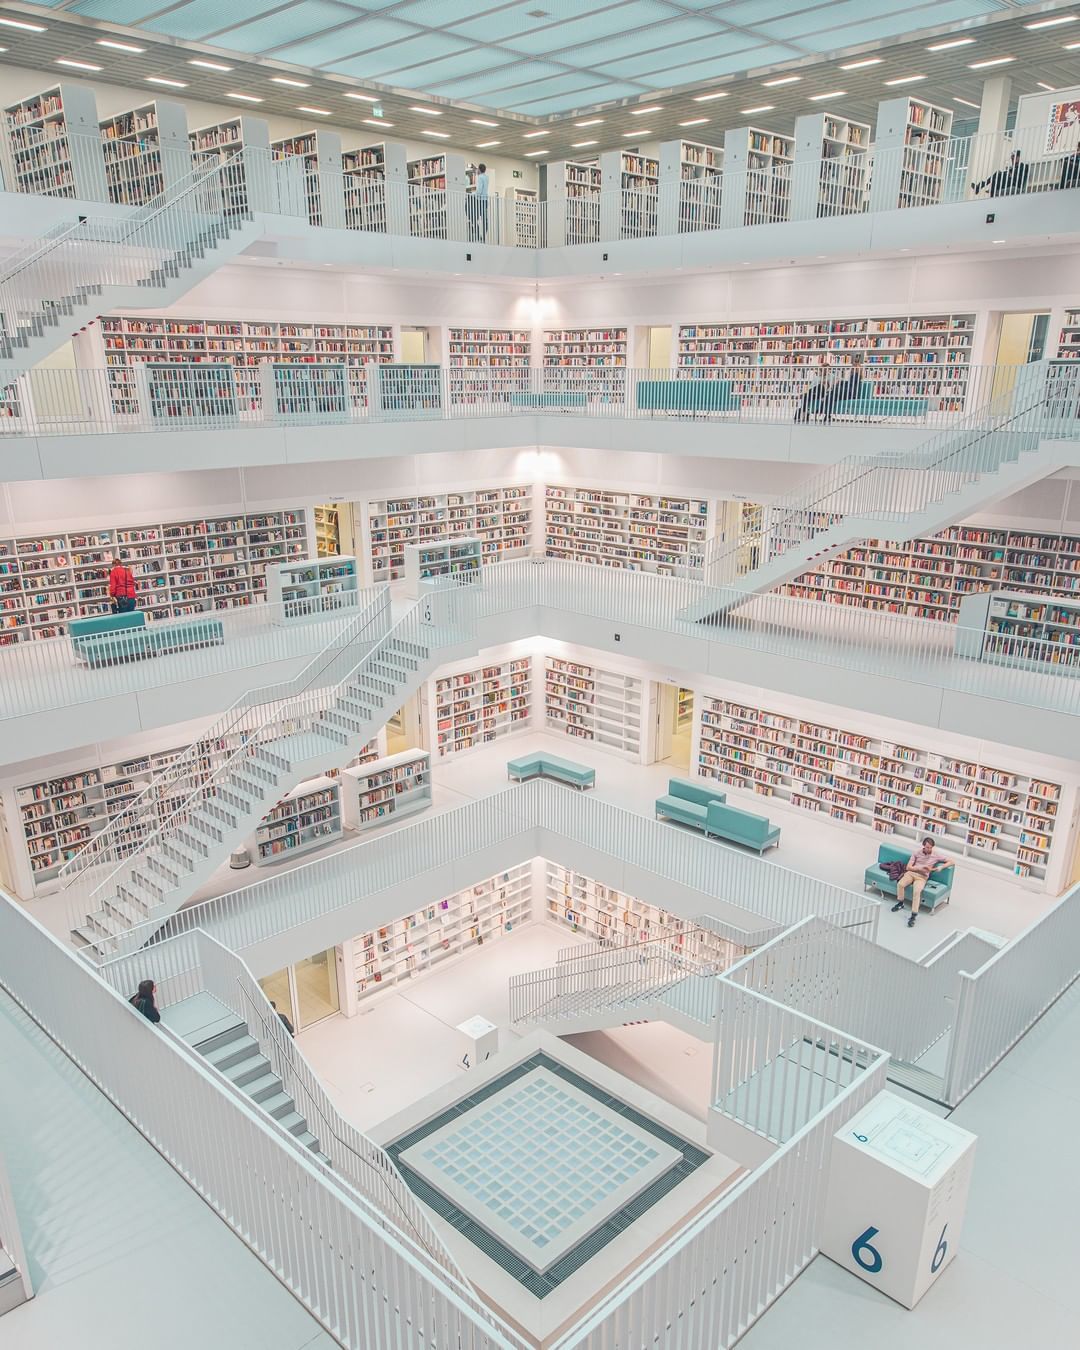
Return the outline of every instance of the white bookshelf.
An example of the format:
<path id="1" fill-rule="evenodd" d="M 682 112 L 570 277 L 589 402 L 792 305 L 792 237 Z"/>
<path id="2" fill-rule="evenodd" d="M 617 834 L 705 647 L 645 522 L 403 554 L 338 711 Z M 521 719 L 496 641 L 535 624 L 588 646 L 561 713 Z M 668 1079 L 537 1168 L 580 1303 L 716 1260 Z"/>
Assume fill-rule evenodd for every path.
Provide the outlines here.
<path id="1" fill-rule="evenodd" d="M 1040 669 L 1080 667 L 1080 595 L 1064 598 L 1048 598 L 1044 595 L 994 589 L 965 595 L 959 603 L 956 649 L 960 655 L 979 660 Z M 1033 642 L 1040 645 L 1032 651 Z"/>
<path id="2" fill-rule="evenodd" d="M 660 172 L 660 161 L 635 149 L 618 149 L 601 154 L 600 161 L 602 191 L 601 218 L 605 239 L 650 237 L 657 233 L 657 209 Z"/>
<path id="3" fill-rule="evenodd" d="M 724 156 L 723 148 L 685 140 L 676 140 L 661 144 L 659 156 L 659 234 L 691 232 L 720 228 Z"/>
<path id="4" fill-rule="evenodd" d="M 320 366 L 346 366 L 350 398 L 355 406 L 365 406 L 369 397 L 367 366 L 394 361 L 394 334 L 392 325 L 365 323 L 299 323 L 220 318 L 107 315 L 99 323 L 113 411 L 119 415 L 139 413 L 136 371 L 145 363 L 188 365 L 227 365 L 233 368 L 238 407 L 242 412 L 259 408 L 264 391 L 261 365 L 294 366 L 309 372 Z M 284 400 L 290 396 L 282 374 L 274 377 Z"/>
<path id="5" fill-rule="evenodd" d="M 1057 351 L 1056 355 L 1058 360 L 1068 361 L 1080 359 L 1080 309 L 1071 308 L 1065 310 L 1063 324 L 1059 334 Z"/>
<path id="6" fill-rule="evenodd" d="M 405 593 L 412 598 L 419 598 L 424 583 L 447 577 L 464 579 L 479 572 L 482 565 L 482 544 L 479 538 L 458 536 L 448 539 L 433 539 L 420 544 L 406 544 L 404 549 L 405 559 Z"/>
<path id="7" fill-rule="evenodd" d="M 467 184 L 465 157 L 455 152 L 429 154 L 417 159 L 408 160 L 406 165 L 409 203 L 409 233 L 415 237 L 434 239 L 464 239 L 465 218 L 464 199 Z"/>
<path id="8" fill-rule="evenodd" d="M 530 728 L 533 696 L 532 657 L 526 656 L 499 662 L 491 662 L 435 679 L 431 684 L 431 701 L 435 743 L 439 757 L 459 753 Z"/>
<path id="9" fill-rule="evenodd" d="M 724 144 L 724 189 L 721 207 L 722 222 L 727 228 L 783 221 L 789 218 L 792 166 L 794 155 L 794 137 L 751 127 L 726 129 Z"/>
<path id="10" fill-rule="evenodd" d="M 109 613 L 108 578 L 110 554 L 117 548 L 124 552 L 137 583 L 139 608 L 150 621 L 246 605 L 265 598 L 266 565 L 309 553 L 305 509 L 284 508 L 269 512 L 121 526 L 104 525 L 82 530 L 0 539 L 0 645 L 64 635 L 68 619 Z"/>
<path id="11" fill-rule="evenodd" d="M 405 546 L 467 537 L 480 539 L 483 562 L 498 561 L 523 554 L 531 550 L 532 520 L 532 487 L 521 485 L 481 487 L 465 491 L 403 496 L 367 501 L 364 510 L 370 580 L 374 583 L 397 580 L 405 575 Z"/>
<path id="12" fill-rule="evenodd" d="M 260 387 L 260 402 L 263 410 L 281 418 L 295 418 L 306 423 L 314 419 L 321 421 L 341 421 L 350 417 L 353 405 L 348 368 L 343 364 L 287 364 L 275 362 L 263 362 L 257 368 Z"/>
<path id="13" fill-rule="evenodd" d="M 702 570 L 710 527 L 710 502 L 704 498 L 614 491 L 597 487 L 577 487 L 549 484 L 545 486 L 545 552 L 547 556 L 604 566 L 674 575 L 697 574 Z"/>
<path id="14" fill-rule="evenodd" d="M 1080 591 L 1080 535 L 986 527 L 959 523 L 934 536 L 918 538 L 899 544 L 871 539 L 827 561 L 783 588 L 786 592 L 805 599 L 955 622 L 964 597 L 977 592 L 1004 590 L 1065 602 L 1075 601 Z"/>
<path id="15" fill-rule="evenodd" d="M 432 804 L 432 788 L 429 753 L 423 750 L 406 750 L 342 772 L 341 778 L 343 798 L 343 818 L 346 829 L 362 831 L 426 808 Z"/>
<path id="16" fill-rule="evenodd" d="M 341 537 L 339 508 L 333 504 L 317 505 L 313 508 L 316 555 L 320 558 L 337 555 L 340 551 Z"/>
<path id="17" fill-rule="evenodd" d="M 974 313 L 940 313 L 886 317 L 785 319 L 751 322 L 704 322 L 683 324 L 678 328 L 677 377 L 731 381 L 733 395 L 786 403 L 804 392 L 806 382 L 827 362 L 842 363 L 861 359 L 863 381 L 871 386 L 875 396 L 887 398 L 926 398 L 940 411 L 963 412 L 967 397 L 975 329 Z"/>
<path id="18" fill-rule="evenodd" d="M 869 164 L 870 126 L 832 113 L 819 112 L 800 115 L 795 124 L 791 219 L 807 219 L 860 213 L 865 210 L 870 179 Z"/>
<path id="19" fill-rule="evenodd" d="M 451 959 L 499 938 L 532 919 L 532 864 L 523 863 L 366 933 L 352 940 L 353 973 L 358 1000 L 368 998 L 405 981 L 422 975 Z"/>
<path id="20" fill-rule="evenodd" d="M 291 791 L 265 816 L 255 831 L 248 846 L 252 862 L 257 866 L 275 865 L 323 847 L 342 835 L 342 791 L 340 779 L 321 777 L 307 781 Z"/>
<path id="21" fill-rule="evenodd" d="M 231 421 L 238 417 L 241 406 L 233 367 L 229 364 L 207 361 L 198 363 L 142 362 L 135 369 L 135 388 L 139 406 L 154 421 L 180 421 L 188 423 Z"/>
<path id="22" fill-rule="evenodd" d="M 558 161 L 549 165 L 547 170 L 548 246 L 576 245 L 598 241 L 600 236 L 601 191 L 602 175 L 598 162 Z"/>
<path id="23" fill-rule="evenodd" d="M 623 327 L 605 328 L 546 329 L 543 334 L 543 367 L 545 388 L 554 391 L 566 390 L 584 395 L 589 401 L 621 398 L 625 388 L 627 359 L 627 329 Z"/>
<path id="24" fill-rule="evenodd" d="M 914 840 L 931 833 L 947 851 L 1012 870 L 1019 878 L 1045 879 L 1062 786 L 1028 775 L 938 753 L 930 748 L 898 743 L 754 706 L 706 696 L 700 699 L 698 773 L 723 783 L 786 800 L 792 805 L 871 832 Z"/>
<path id="25" fill-rule="evenodd" d="M 513 187 L 505 190 L 503 195 L 507 214 L 506 220 L 510 241 L 517 247 L 536 250 L 540 245 L 540 229 L 538 195 L 537 190 Z"/>
<path id="26" fill-rule="evenodd" d="M 13 189 L 17 192 L 98 202 L 108 202 L 104 158 L 99 136 L 99 122 L 94 91 L 78 83 L 62 82 L 5 107 L 5 129 L 14 178 Z"/>
<path id="27" fill-rule="evenodd" d="M 265 120 L 241 114 L 191 131 L 189 140 L 195 166 L 216 158 L 230 161 L 222 179 L 225 211 L 229 214 L 245 213 L 250 210 L 270 210 L 276 203 L 267 199 L 268 195 L 262 185 L 271 178 L 269 125 Z"/>
<path id="28" fill-rule="evenodd" d="M 343 228 L 345 223 L 344 188 L 342 173 L 341 137 L 335 132 L 313 130 L 273 141 L 270 147 L 274 160 L 299 161 L 304 197 L 303 206 L 312 225 L 330 228 Z"/>
<path id="29" fill-rule="evenodd" d="M 878 211 L 938 204 L 943 195 L 947 144 L 952 132 L 953 114 L 951 110 L 908 96 L 886 99 L 879 105 L 876 124 L 873 173 L 870 194 L 870 210 Z"/>
<path id="30" fill-rule="evenodd" d="M 381 142 L 341 152 L 341 168 L 344 178 L 344 225 L 349 229 L 381 233 L 397 233 L 404 224 L 396 218 L 403 209 L 407 178 L 406 151 L 403 145 L 391 142 Z"/>
<path id="31" fill-rule="evenodd" d="M 100 122 L 107 187 L 110 201 L 117 204 L 140 206 L 177 187 L 191 174 L 192 162 L 186 110 L 181 104 L 166 100 L 155 100 L 104 119 Z"/>
<path id="32" fill-rule="evenodd" d="M 274 564 L 266 568 L 267 599 L 270 604 L 280 606 L 281 621 L 289 621 L 340 610 L 356 604 L 358 595 L 357 563 L 352 556 L 333 556 Z"/>
<path id="33" fill-rule="evenodd" d="M 641 759 L 643 720 L 643 683 L 635 677 L 578 662 L 547 656 L 544 661 L 545 673 L 544 707 L 546 729 L 589 741 L 635 761 Z"/>
<path id="34" fill-rule="evenodd" d="M 451 327 L 448 331 L 448 384 L 451 403 L 478 402 L 510 405 L 512 393 L 528 391 L 531 360 L 531 334 L 529 330 Z"/>

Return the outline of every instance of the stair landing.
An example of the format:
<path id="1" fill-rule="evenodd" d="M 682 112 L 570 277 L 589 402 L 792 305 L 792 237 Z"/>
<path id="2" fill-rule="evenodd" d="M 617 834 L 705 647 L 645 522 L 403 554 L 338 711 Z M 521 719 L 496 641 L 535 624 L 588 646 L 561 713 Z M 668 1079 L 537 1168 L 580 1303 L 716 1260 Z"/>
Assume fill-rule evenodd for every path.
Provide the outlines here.
<path id="1" fill-rule="evenodd" d="M 194 1047 L 242 1023 L 243 1019 L 207 992 L 200 993 L 161 1009 L 162 1022 L 190 1045 Z"/>

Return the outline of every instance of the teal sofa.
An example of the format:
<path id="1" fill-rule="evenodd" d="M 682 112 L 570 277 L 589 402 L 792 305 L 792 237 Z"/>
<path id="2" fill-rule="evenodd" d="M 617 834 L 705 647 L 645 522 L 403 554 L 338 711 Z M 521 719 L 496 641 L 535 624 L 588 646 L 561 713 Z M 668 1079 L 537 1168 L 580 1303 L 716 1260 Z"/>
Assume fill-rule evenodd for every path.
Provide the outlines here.
<path id="1" fill-rule="evenodd" d="M 72 620 L 68 623 L 68 633 L 76 660 L 92 668 L 96 668 L 224 643 L 224 628 L 221 620 L 199 616 L 188 619 L 147 625 L 145 614 L 139 610 L 122 614 L 111 614 Z"/>
<path id="2" fill-rule="evenodd" d="M 670 779 L 668 787 L 668 793 L 655 800 L 655 813 L 657 817 L 668 818 L 704 831 L 708 832 L 707 812 L 711 804 L 722 805 L 726 800 L 725 793 L 688 780 Z"/>
<path id="3" fill-rule="evenodd" d="M 741 397 L 732 393 L 732 383 L 728 380 L 690 379 L 674 380 L 641 380 L 635 388 L 638 411 L 675 411 L 695 414 L 702 413 L 737 411 L 741 405 Z"/>
<path id="4" fill-rule="evenodd" d="M 575 786 L 580 790 L 595 787 L 595 772 L 593 768 L 558 757 L 544 751 L 509 760 L 507 764 L 507 772 L 509 780 L 518 782 L 541 776 Z"/>
<path id="5" fill-rule="evenodd" d="M 773 827 L 768 818 L 738 809 L 725 804 L 714 804 L 709 806 L 707 813 L 706 834 L 751 848 L 761 854 L 768 848 L 778 846 L 781 832 L 780 827 Z"/>
<path id="6" fill-rule="evenodd" d="M 832 415 L 862 418 L 915 418 L 924 416 L 929 409 L 929 398 L 892 398 L 875 396 L 872 382 L 864 381 L 856 398 L 838 401 L 832 408 Z"/>
<path id="7" fill-rule="evenodd" d="M 879 845 L 877 863 L 866 868 L 864 875 L 864 889 L 873 888 L 883 895 L 896 898 L 898 883 L 892 880 L 883 869 L 882 864 L 894 861 L 906 864 L 918 845 L 914 841 L 911 846 L 884 844 Z M 950 865 L 934 874 L 927 882 L 922 893 L 920 908 L 932 911 L 938 906 L 949 903 L 955 875 L 955 865 Z M 910 902 L 910 886 L 905 891 L 905 899 Z"/>
<path id="8" fill-rule="evenodd" d="M 541 409 L 548 408 L 564 409 L 569 408 L 585 408 L 587 401 L 586 394 L 582 392 L 533 392 L 512 392 L 510 398 L 511 408 Z"/>

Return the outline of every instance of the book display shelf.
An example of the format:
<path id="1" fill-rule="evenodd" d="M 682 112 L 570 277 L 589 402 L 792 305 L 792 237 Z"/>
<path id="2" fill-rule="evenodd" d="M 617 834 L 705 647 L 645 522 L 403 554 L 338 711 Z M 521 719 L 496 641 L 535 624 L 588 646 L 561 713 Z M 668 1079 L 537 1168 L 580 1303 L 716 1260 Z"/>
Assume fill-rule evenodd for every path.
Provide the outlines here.
<path id="1" fill-rule="evenodd" d="M 479 573 L 482 563 L 482 544 L 478 538 L 459 536 L 452 539 L 431 540 L 421 544 L 405 544 L 405 593 L 413 599 L 420 596 L 423 583 L 445 577 L 465 578 Z"/>
<path id="2" fill-rule="evenodd" d="M 545 489 L 545 551 L 547 556 L 611 567 L 674 575 L 699 574 L 703 566 L 710 521 L 710 508 L 708 500 L 674 496 L 662 496 L 546 484 Z"/>
<path id="3" fill-rule="evenodd" d="M 388 212 L 394 209 L 388 202 L 387 184 L 406 184 L 406 151 L 401 144 L 382 142 L 355 149 L 343 151 L 341 155 L 344 197 L 344 223 L 346 228 L 379 233 L 388 233 Z M 403 185 L 400 190 L 404 196 Z"/>
<path id="4" fill-rule="evenodd" d="M 195 166 L 215 158 L 229 161 L 223 180 L 224 207 L 227 214 L 237 214 L 271 205 L 263 202 L 257 186 L 260 174 L 267 175 L 270 156 L 269 126 L 264 120 L 240 115 L 189 132 L 189 140 Z M 252 163 L 250 170 L 248 160 L 262 160 L 260 164 Z"/>
<path id="5" fill-rule="evenodd" d="M 407 750 L 342 772 L 343 816 L 345 827 L 358 832 L 431 806 L 432 790 L 429 753 L 423 750 Z"/>
<path id="6" fill-rule="evenodd" d="M 547 730 L 590 741 L 634 761 L 640 761 L 642 746 L 642 682 L 635 677 L 547 655 L 545 659 L 545 722 Z"/>
<path id="7" fill-rule="evenodd" d="M 319 558 L 337 555 L 340 551 L 340 520 L 338 506 L 331 504 L 317 505 L 313 508 L 316 554 Z"/>
<path id="8" fill-rule="evenodd" d="M 406 545 L 436 541 L 443 542 L 466 538 L 479 538 L 483 562 L 498 561 L 523 554 L 530 549 L 532 526 L 532 488 L 527 484 L 370 501 L 366 503 L 367 544 L 371 583 L 398 580 L 405 575 Z"/>
<path id="9" fill-rule="evenodd" d="M 469 950 L 495 940 L 531 920 L 532 903 L 532 864 L 526 862 L 352 939 L 357 998 L 368 998 L 408 979 L 412 979 Z"/>
<path id="10" fill-rule="evenodd" d="M 661 144 L 659 159 L 660 198 L 658 233 L 667 234 L 720 228 L 724 154 L 723 148 L 689 141 L 678 140 Z"/>
<path id="11" fill-rule="evenodd" d="M 5 130 L 14 177 L 13 188 L 20 193 L 106 202 L 105 163 L 99 140 L 99 122 L 94 92 L 86 86 L 64 82 L 5 107 Z"/>
<path id="12" fill-rule="evenodd" d="M 508 219 L 508 226 L 512 233 L 512 238 L 516 247 L 536 250 L 540 245 L 538 194 L 535 189 L 509 188 L 504 193 L 504 199 L 509 202 Z"/>
<path id="13" fill-rule="evenodd" d="M 258 409 L 264 390 L 259 368 L 266 362 L 275 366 L 346 366 L 351 399 L 358 406 L 366 405 L 368 394 L 366 366 L 394 361 L 394 337 L 391 325 L 266 322 L 236 319 L 168 318 L 110 315 L 100 319 L 104 358 L 114 413 L 134 415 L 140 411 L 135 373 L 143 363 L 188 365 L 209 363 L 233 369 L 238 410 Z M 279 375 L 274 386 L 282 385 L 282 398 L 290 396 Z"/>
<path id="14" fill-rule="evenodd" d="M 656 235 L 657 230 L 657 211 L 660 170 L 660 160 L 642 154 L 635 149 L 608 151 L 600 156 L 602 193 L 601 216 L 605 238 L 638 238 Z"/>
<path id="15" fill-rule="evenodd" d="M 186 111 L 182 105 L 165 100 L 156 100 L 100 121 L 106 179 L 110 203 L 141 206 L 182 183 L 191 173 L 192 161 Z"/>
<path id="16" fill-rule="evenodd" d="M 464 195 L 466 187 L 465 157 L 456 153 L 443 153 L 406 161 L 409 204 L 409 231 L 412 236 L 433 239 L 464 238 Z M 454 214 L 454 222 L 449 218 L 452 210 Z"/>
<path id="17" fill-rule="evenodd" d="M 258 368 L 261 407 L 279 418 L 305 421 L 340 422 L 349 418 L 353 404 L 348 369 L 344 364 L 285 364 L 264 361 Z"/>
<path id="18" fill-rule="evenodd" d="M 202 518 L 121 527 L 101 526 L 86 530 L 0 540 L 0 645 L 64 635 L 67 620 L 112 612 L 108 594 L 109 557 L 114 549 L 122 550 L 136 579 L 138 607 L 150 621 L 178 617 L 206 610 L 239 607 L 265 598 L 266 564 L 308 554 L 306 515 L 303 507 L 216 519 Z"/>
<path id="19" fill-rule="evenodd" d="M 861 213 L 865 210 L 869 180 L 871 126 L 829 113 L 809 113 L 796 118 L 794 157 L 792 176 L 792 219 L 804 219 Z"/>
<path id="20" fill-rule="evenodd" d="M 682 324 L 678 331 L 677 369 L 679 378 L 731 380 L 732 393 L 757 400 L 785 402 L 801 394 L 819 367 L 827 363 L 839 366 L 856 358 L 862 359 L 862 381 L 871 387 L 876 398 L 928 398 L 938 410 L 963 413 L 967 396 L 975 328 L 975 314 L 960 313 L 841 319 L 776 320 L 767 322 Z"/>
<path id="21" fill-rule="evenodd" d="M 979 592 L 1006 590 L 1048 600 L 1075 601 L 1080 595 L 1080 536 L 958 524 L 936 535 L 897 544 L 872 540 L 840 554 L 782 588 L 788 594 L 819 601 L 956 622 L 963 597 Z"/>
<path id="22" fill-rule="evenodd" d="M 548 230 L 549 246 L 574 245 L 595 242 L 600 238 L 601 187 L 602 177 L 600 165 L 595 162 L 560 161 L 548 166 L 547 176 L 549 209 Z"/>
<path id="23" fill-rule="evenodd" d="M 303 203 L 310 223 L 314 226 L 342 229 L 345 223 L 342 167 L 341 139 L 337 133 L 313 130 L 270 142 L 273 160 L 294 160 L 298 162 L 304 197 Z"/>
<path id="24" fill-rule="evenodd" d="M 200 363 L 171 363 L 149 362 L 140 363 L 135 370 L 135 386 L 139 407 L 155 421 L 182 421 L 186 423 L 204 423 L 236 420 L 241 407 L 233 367 L 227 364 L 208 361 Z"/>
<path id="25" fill-rule="evenodd" d="M 627 328 L 577 328 L 570 329 L 545 330 L 543 336 L 543 364 L 545 388 L 554 391 L 569 390 L 600 401 L 623 396 L 627 359 Z"/>
<path id="26" fill-rule="evenodd" d="M 249 846 L 252 861 L 257 867 L 276 864 L 319 848 L 342 836 L 341 781 L 327 777 L 309 780 L 291 791 L 265 816 L 255 831 Z"/>
<path id="27" fill-rule="evenodd" d="M 724 166 L 725 184 L 721 210 L 723 224 L 726 228 L 782 221 L 789 219 L 792 168 L 795 138 L 752 127 L 726 129 L 724 143 Z"/>
<path id="28" fill-rule="evenodd" d="M 977 858 L 1036 881 L 1045 879 L 1062 786 L 1008 770 L 793 717 L 758 707 L 707 696 L 701 700 L 698 770 L 702 776 L 768 796 L 777 796 L 804 810 L 823 813 L 844 824 L 914 840 L 930 833 L 949 851 Z"/>
<path id="29" fill-rule="evenodd" d="M 531 333 L 526 330 L 451 327 L 448 332 L 449 397 L 452 403 L 475 402 L 510 404 L 513 392 L 528 391 L 531 356 Z"/>
<path id="30" fill-rule="evenodd" d="M 458 753 L 526 729 L 531 725 L 532 685 L 532 658 L 527 656 L 496 663 L 491 663 L 434 680 L 432 690 L 432 705 L 437 749 L 440 757 Z"/>
<path id="31" fill-rule="evenodd" d="M 1058 346 L 1056 355 L 1057 359 L 1067 361 L 1080 359 L 1080 309 L 1073 308 L 1065 310 L 1063 325 L 1059 333 Z"/>
<path id="32" fill-rule="evenodd" d="M 953 111 L 912 97 L 905 96 L 886 100 L 879 105 L 876 125 L 875 156 L 870 197 L 870 210 L 878 211 L 938 204 L 943 195 L 947 145 L 952 132 Z"/>
<path id="33" fill-rule="evenodd" d="M 266 568 L 267 600 L 271 604 L 280 606 L 280 620 L 286 622 L 340 610 L 356 604 L 358 593 L 357 564 L 352 556 L 335 556 L 275 564 Z"/>
<path id="34" fill-rule="evenodd" d="M 1044 596 L 997 590 L 987 590 L 965 596 L 960 600 L 956 649 L 958 654 L 982 661 L 1005 663 L 1012 667 L 1023 665 L 1036 669 L 1080 666 L 1080 593 L 1070 599 L 1047 600 Z"/>

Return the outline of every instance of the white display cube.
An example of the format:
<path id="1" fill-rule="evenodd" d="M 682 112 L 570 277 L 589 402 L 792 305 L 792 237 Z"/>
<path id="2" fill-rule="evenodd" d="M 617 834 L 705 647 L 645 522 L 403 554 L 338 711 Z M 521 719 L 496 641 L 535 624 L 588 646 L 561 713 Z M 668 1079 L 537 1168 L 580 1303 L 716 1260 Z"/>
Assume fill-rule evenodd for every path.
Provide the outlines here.
<path id="1" fill-rule="evenodd" d="M 914 1307 L 958 1252 L 977 1136 L 889 1092 L 882 1092 L 834 1136 L 828 1194 L 820 1250 L 846 1269 L 910 1309 Z"/>
<path id="2" fill-rule="evenodd" d="M 467 1067 L 474 1067 L 487 1059 L 498 1050 L 498 1026 L 481 1015 L 475 1015 L 457 1026 L 457 1030 L 465 1036 L 468 1042 L 465 1053 L 467 1060 Z"/>

